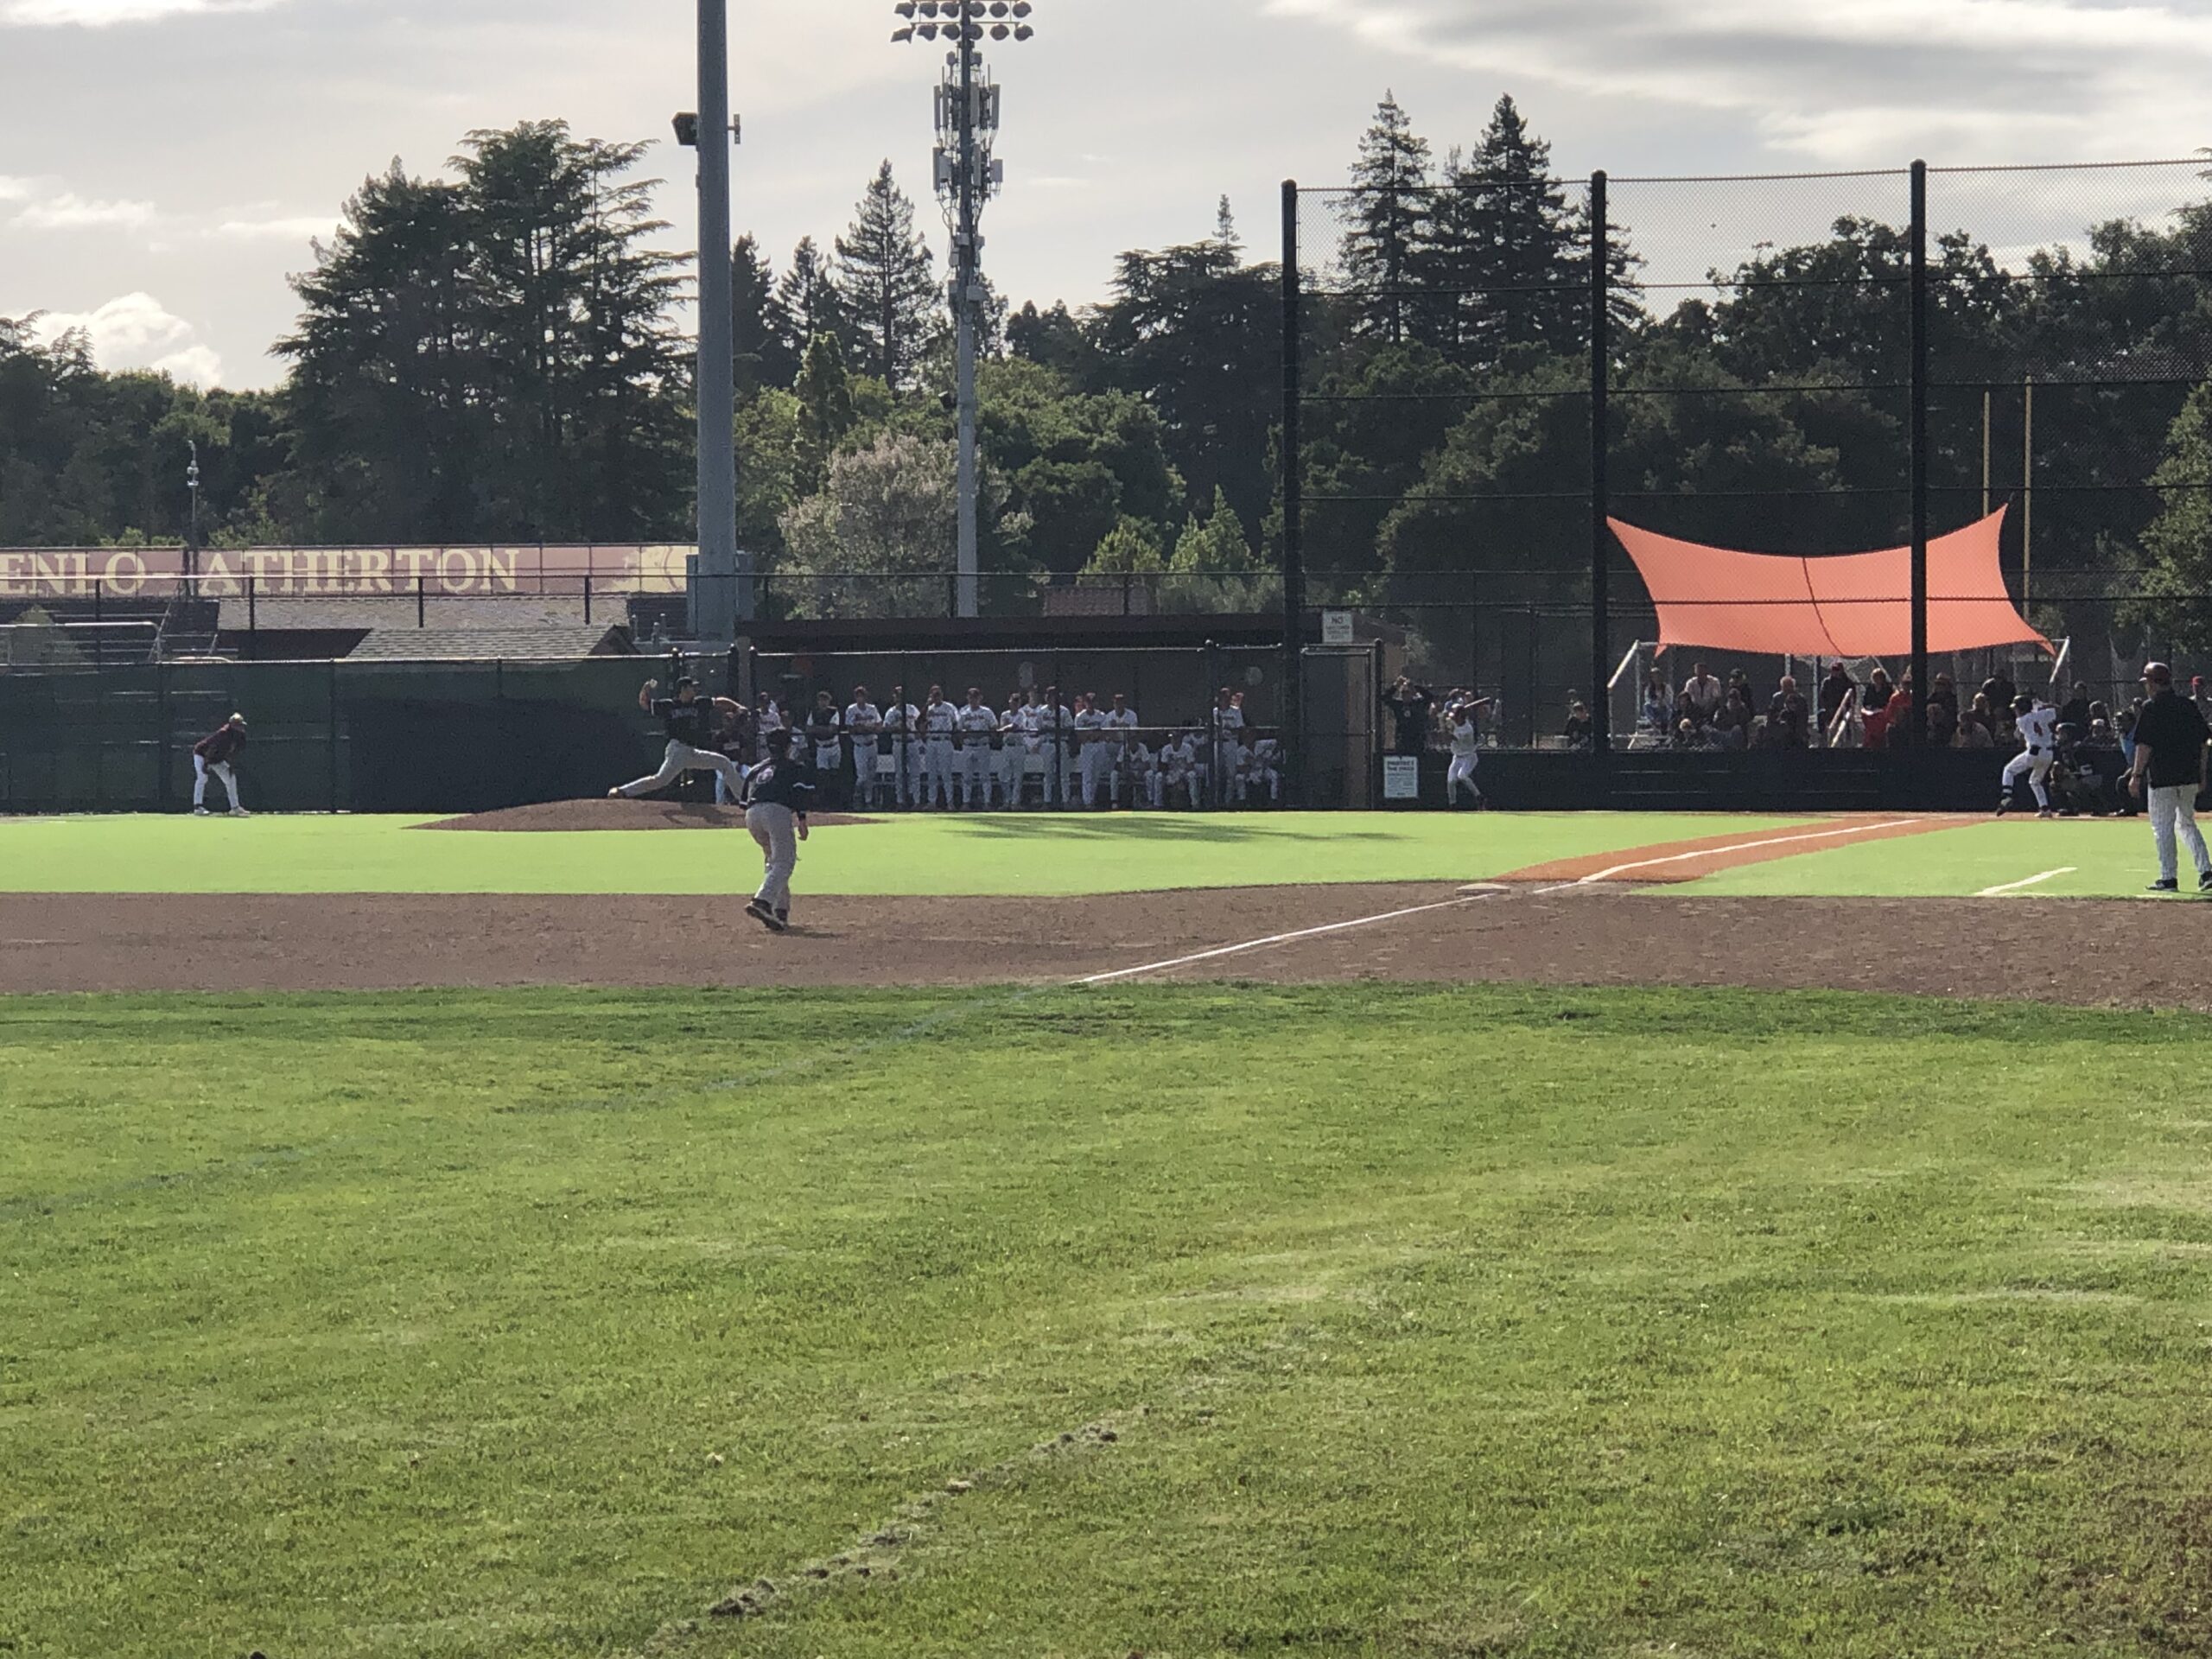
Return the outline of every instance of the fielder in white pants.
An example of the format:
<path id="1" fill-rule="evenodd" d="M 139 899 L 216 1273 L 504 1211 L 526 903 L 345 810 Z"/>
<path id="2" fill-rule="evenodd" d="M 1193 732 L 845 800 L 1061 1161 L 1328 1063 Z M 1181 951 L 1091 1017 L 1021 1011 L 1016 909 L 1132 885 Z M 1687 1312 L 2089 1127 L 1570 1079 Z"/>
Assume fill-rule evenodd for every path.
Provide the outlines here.
<path id="1" fill-rule="evenodd" d="M 2212 855 L 2196 818 L 2195 802 L 2199 791 L 2196 783 L 2148 791 L 2148 802 L 2160 865 L 2160 883 L 2173 885 L 2178 884 L 2180 845 L 2185 842 L 2193 855 L 2201 885 L 2212 880 Z"/>
<path id="2" fill-rule="evenodd" d="M 208 779 L 212 775 L 221 783 L 229 802 L 229 810 L 234 816 L 241 813 L 233 771 L 226 761 L 217 761 L 211 766 L 202 756 L 194 754 L 194 783 L 193 804 L 195 811 L 204 809 Z"/>

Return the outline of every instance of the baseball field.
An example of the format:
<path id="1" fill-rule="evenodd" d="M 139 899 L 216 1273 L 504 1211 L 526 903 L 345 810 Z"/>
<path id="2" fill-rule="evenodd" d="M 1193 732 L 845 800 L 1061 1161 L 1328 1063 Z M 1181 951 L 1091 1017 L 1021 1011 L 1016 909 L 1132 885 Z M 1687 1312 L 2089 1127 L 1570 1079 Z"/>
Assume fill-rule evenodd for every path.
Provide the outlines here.
<path id="1" fill-rule="evenodd" d="M 771 938 L 741 913 L 759 863 L 749 839 L 708 811 L 592 803 L 472 821 L 87 819 L 0 821 L 0 1655 L 82 1656 L 1141 1656 L 2148 1655 L 2212 1652 L 2212 1433 L 2201 1408 L 2212 1256 L 2203 1066 L 2212 1004 L 2197 900 L 2145 900 L 2150 835 L 2141 823 L 1589 816 L 905 820 L 825 823 L 803 850 L 793 934 Z"/>

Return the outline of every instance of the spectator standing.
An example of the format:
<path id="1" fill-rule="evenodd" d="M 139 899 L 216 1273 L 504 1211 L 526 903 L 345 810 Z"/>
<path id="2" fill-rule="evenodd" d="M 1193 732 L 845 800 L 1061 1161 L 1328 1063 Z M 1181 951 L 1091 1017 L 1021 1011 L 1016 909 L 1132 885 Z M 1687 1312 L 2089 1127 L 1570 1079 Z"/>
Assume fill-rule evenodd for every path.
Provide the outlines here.
<path id="1" fill-rule="evenodd" d="M 1417 756 L 1427 751 L 1430 724 L 1435 708 L 1433 695 L 1427 688 L 1415 685 L 1408 677 L 1402 675 L 1382 701 L 1394 715 L 1395 744 L 1393 752 L 1397 756 Z M 1223 728 L 1224 714 L 1235 713 L 1241 725 L 1242 715 L 1234 710 L 1230 692 L 1225 687 L 1219 695 L 1214 717 L 1217 731 Z"/>
<path id="2" fill-rule="evenodd" d="M 2000 671 L 1984 682 L 1980 693 L 1989 699 L 1989 706 L 2001 715 L 2012 709 L 2018 695 L 2018 687 L 2008 675 Z"/>
<path id="3" fill-rule="evenodd" d="M 1660 671 L 1655 668 L 1647 674 L 1642 691 L 1638 722 L 1639 731 L 1662 736 L 1669 733 L 1673 722 L 1675 701 Z"/>
<path id="4" fill-rule="evenodd" d="M 1857 702 L 1858 688 L 1845 664 L 1838 661 L 1832 664 L 1821 685 L 1818 698 L 1818 710 L 1823 731 L 1833 734 L 1840 714 L 1846 707 Z"/>
<path id="5" fill-rule="evenodd" d="M 1562 736 L 1570 748 L 1578 751 L 1591 751 L 1594 745 L 1594 725 L 1587 706 L 1580 701 L 1571 704 L 1570 713 L 1562 731 Z"/>
<path id="6" fill-rule="evenodd" d="M 2159 863 L 2159 877 L 2151 891 L 2169 893 L 2178 891 L 2178 843 L 2186 840 L 2197 867 L 2200 891 L 2212 893 L 2212 855 L 2196 822 L 2195 804 L 2198 794 L 2212 782 L 2212 758 L 2207 757 L 2212 730 L 2196 703 L 2177 695 L 2171 666 L 2155 661 L 2145 667 L 2144 678 L 2149 695 L 2136 727 L 2134 761 L 2129 785 L 2131 796 L 2149 804 Z"/>

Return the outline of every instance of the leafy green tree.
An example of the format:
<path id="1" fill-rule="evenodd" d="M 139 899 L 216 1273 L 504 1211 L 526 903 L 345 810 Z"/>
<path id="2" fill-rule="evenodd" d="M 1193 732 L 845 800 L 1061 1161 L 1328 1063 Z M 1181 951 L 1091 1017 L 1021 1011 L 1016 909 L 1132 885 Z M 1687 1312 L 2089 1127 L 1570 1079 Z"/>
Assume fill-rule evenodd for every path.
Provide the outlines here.
<path id="1" fill-rule="evenodd" d="M 826 483 L 832 457 L 841 442 L 854 428 L 857 420 L 852 382 L 845 369 L 842 351 L 834 334 L 817 334 L 809 346 L 795 390 L 798 405 L 794 459 L 794 481 L 798 495 L 811 495 Z"/>
<path id="2" fill-rule="evenodd" d="M 649 146 L 575 138 L 563 121 L 541 121 L 470 134 L 455 160 L 470 218 L 470 295 L 479 340 L 478 387 L 500 415 L 492 463 L 480 480 L 494 538 L 625 540 L 673 530 L 690 474 L 683 410 L 674 392 L 683 383 L 685 346 L 670 315 L 679 290 L 681 259 L 645 245 L 667 226 L 652 214 L 655 181 L 629 177 Z"/>
<path id="3" fill-rule="evenodd" d="M 1393 346 L 1405 343 L 1417 310 L 1408 291 L 1414 280 L 1427 237 L 1431 156 L 1427 143 L 1414 132 L 1409 117 L 1391 92 L 1387 92 L 1361 143 L 1351 177 L 1357 195 L 1355 222 L 1344 236 L 1341 256 L 1352 289 L 1361 296 L 1360 319 L 1363 328 Z"/>
<path id="4" fill-rule="evenodd" d="M 1103 365 L 1106 385 L 1145 399 L 1160 415 L 1166 453 L 1185 486 L 1187 506 L 1196 508 L 1224 491 L 1246 523 L 1262 521 L 1274 493 L 1271 446 L 1281 406 L 1281 307 L 1277 267 L 1244 264 L 1239 246 L 1218 234 L 1206 241 L 1159 251 L 1130 251 L 1119 257 L 1109 301 L 1093 315 L 1088 330 Z"/>
<path id="5" fill-rule="evenodd" d="M 914 205 L 896 183 L 891 162 L 886 160 L 861 197 L 851 230 L 836 243 L 835 288 L 842 312 L 849 322 L 855 356 L 896 393 L 910 386 L 931 331 L 939 324 L 941 301 L 928 243 L 916 232 Z"/>
<path id="6" fill-rule="evenodd" d="M 949 614 L 957 524 L 954 460 L 947 448 L 904 434 L 885 433 L 863 447 L 838 454 L 830 463 L 824 486 L 786 512 L 783 526 L 790 555 L 777 585 L 792 614 L 803 617 L 913 617 Z"/>
<path id="7" fill-rule="evenodd" d="M 1096 350 L 1082 325 L 1064 302 L 1057 303 L 1048 311 L 1040 311 L 1035 302 L 1029 302 L 1010 317 L 1006 327 L 1007 346 L 1013 357 L 1059 372 L 1075 386 L 1090 385 L 1098 377 L 1100 366 Z"/>
<path id="8" fill-rule="evenodd" d="M 294 331 L 274 347 L 292 365 L 285 393 L 296 438 L 301 528 L 314 540 L 408 542 L 483 536 L 489 530 L 480 494 L 499 414 L 486 395 L 484 359 L 489 352 L 474 274 L 474 208 L 461 186 L 410 176 L 397 160 L 386 173 L 369 178 L 346 205 L 334 242 L 319 247 L 316 266 L 292 281 L 303 308 Z"/>
<path id="9" fill-rule="evenodd" d="M 1161 586 L 1161 607 L 1167 612 L 1205 614 L 1243 614 L 1270 609 L 1281 604 L 1281 576 L 1256 554 L 1224 491 L 1217 491 L 1211 511 L 1204 518 L 1193 514 L 1177 542 Z"/>
<path id="10" fill-rule="evenodd" d="M 2163 644 L 2168 641 L 2199 651 L 2212 647 L 2212 380 L 2196 388 L 2174 422 L 2154 482 L 2158 486 L 2160 509 L 2142 538 L 2149 563 L 2146 598 L 2123 609 L 2123 622 Z"/>
<path id="11" fill-rule="evenodd" d="M 1119 589 L 1127 594 L 1142 593 L 1149 602 L 1144 610 L 1154 609 L 1167 568 L 1157 528 L 1143 520 L 1123 516 L 1100 541 L 1076 577 L 1077 587 Z"/>

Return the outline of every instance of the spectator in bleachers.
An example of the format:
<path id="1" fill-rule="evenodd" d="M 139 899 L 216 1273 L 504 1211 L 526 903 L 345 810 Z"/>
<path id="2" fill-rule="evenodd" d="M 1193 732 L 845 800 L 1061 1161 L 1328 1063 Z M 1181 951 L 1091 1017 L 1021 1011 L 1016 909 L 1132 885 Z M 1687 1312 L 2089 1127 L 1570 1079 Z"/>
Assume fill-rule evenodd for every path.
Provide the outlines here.
<path id="1" fill-rule="evenodd" d="M 2001 670 L 1986 679 L 1981 688 L 1981 694 L 1988 699 L 1990 707 L 2001 715 L 2012 709 L 2018 696 L 2018 688 L 2011 677 Z"/>
<path id="2" fill-rule="evenodd" d="M 1655 668 L 1648 672 L 1643 686 L 1638 719 L 1639 732 L 1656 736 L 1665 736 L 1670 729 L 1674 717 L 1675 700 L 1660 671 Z"/>
<path id="3" fill-rule="evenodd" d="M 1719 747 L 1740 751 L 1750 747 L 1755 716 L 1743 689 L 1731 685 L 1715 728 L 1719 738 Z"/>
<path id="4" fill-rule="evenodd" d="M 1572 703 L 1569 715 L 1562 731 L 1562 736 L 1569 748 L 1578 751 L 1591 751 L 1594 745 L 1594 724 L 1586 705 L 1580 701 Z"/>
<path id="5" fill-rule="evenodd" d="M 2073 686 L 2071 694 L 2060 709 L 2061 724 L 2075 726 L 2079 733 L 2086 735 L 2094 717 L 2088 687 L 2085 683 L 2077 683 Z"/>
<path id="6" fill-rule="evenodd" d="M 1707 664 L 1701 661 L 1694 664 L 1692 676 L 1684 686 L 1683 694 L 1688 700 L 1692 717 L 1700 728 L 1710 725 L 1718 716 L 1725 702 L 1726 688 L 1719 679 L 1709 672 Z"/>
<path id="7" fill-rule="evenodd" d="M 1879 713 L 1886 718 L 1895 689 L 1885 669 L 1878 665 L 1872 671 L 1863 693 L 1864 710 L 1870 715 Z"/>
<path id="8" fill-rule="evenodd" d="M 1951 747 L 1958 750 L 1990 751 L 1995 747 L 1995 740 L 1985 710 L 1977 709 L 1961 720 L 1952 737 Z M 1976 704 L 1982 702 L 1981 695 L 1977 693 Z"/>
<path id="9" fill-rule="evenodd" d="M 1960 708 L 1958 694 L 1952 676 L 1943 671 L 1934 676 L 1928 702 L 1929 708 L 1943 707 L 1949 710 L 1952 727 L 1955 727 Z"/>
<path id="10" fill-rule="evenodd" d="M 1808 747 L 1810 712 L 1794 677 L 1785 675 L 1769 706 L 1768 719 L 1770 727 L 1777 728 L 1778 734 L 1773 747 L 1802 748 Z"/>

